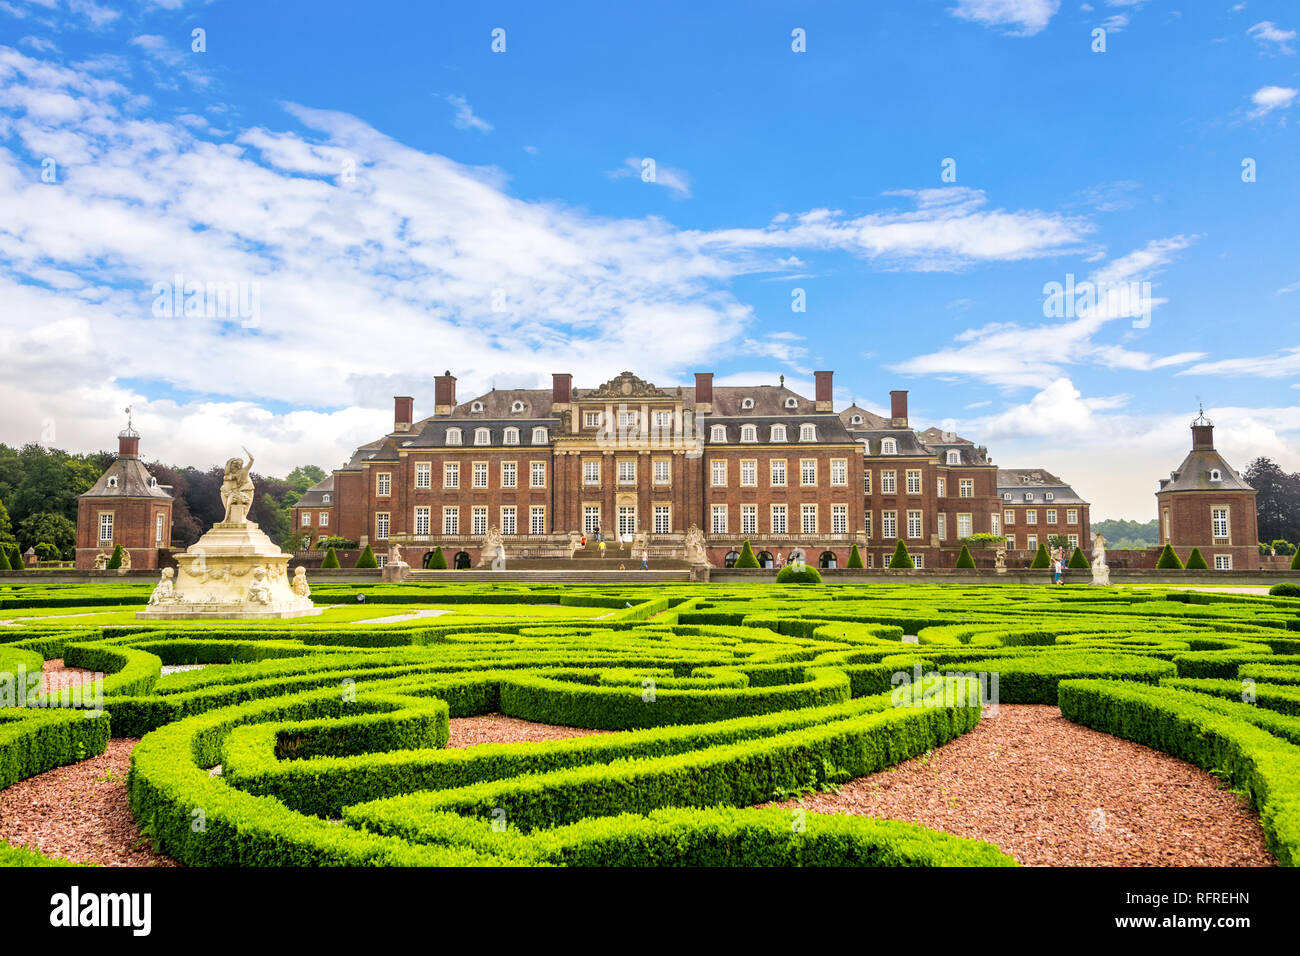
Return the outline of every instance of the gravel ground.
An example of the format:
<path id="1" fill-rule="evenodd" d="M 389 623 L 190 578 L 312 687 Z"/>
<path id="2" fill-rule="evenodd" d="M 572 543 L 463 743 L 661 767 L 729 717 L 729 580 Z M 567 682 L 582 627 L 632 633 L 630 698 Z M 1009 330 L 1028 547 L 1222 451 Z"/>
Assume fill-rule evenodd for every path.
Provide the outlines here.
<path id="1" fill-rule="evenodd" d="M 128 807 L 125 781 L 129 766 L 129 754 L 139 739 L 119 738 L 110 740 L 106 754 L 29 778 L 0 791 L 0 838 L 14 845 L 26 845 L 49 856 L 108 866 L 177 866 L 170 858 L 153 853 L 150 842 L 142 836 Z"/>
<path id="2" fill-rule="evenodd" d="M 487 743 L 507 743 L 530 742 L 563 739 L 605 733 L 609 731 L 590 730 L 536 723 L 496 714 L 464 718 L 454 718 L 450 720 L 450 731 L 449 748 L 461 748 Z"/>
<path id="3" fill-rule="evenodd" d="M 43 669 L 41 693 L 47 694 L 84 683 L 94 679 L 95 672 L 86 669 L 69 667 L 64 666 L 63 660 L 59 658 L 45 661 Z"/>
<path id="4" fill-rule="evenodd" d="M 974 730 L 927 755 L 844 785 L 839 793 L 815 794 L 776 805 L 913 821 L 930 828 L 996 843 L 1025 865 L 1130 866 L 1273 866 L 1257 817 L 1210 774 L 1158 751 L 1071 723 L 1052 705 L 1002 705 L 997 716 L 984 718 Z"/>

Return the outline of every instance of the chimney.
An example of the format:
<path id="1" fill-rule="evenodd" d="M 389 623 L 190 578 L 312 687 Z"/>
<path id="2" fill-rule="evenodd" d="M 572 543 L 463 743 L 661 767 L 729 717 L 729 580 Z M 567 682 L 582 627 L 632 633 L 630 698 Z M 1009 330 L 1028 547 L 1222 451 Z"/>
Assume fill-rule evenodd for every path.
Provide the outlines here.
<path id="1" fill-rule="evenodd" d="M 833 411 L 832 383 L 833 371 L 815 371 L 815 407 L 817 412 L 828 412 Z"/>
<path id="2" fill-rule="evenodd" d="M 552 406 L 552 411 L 557 412 L 566 409 L 570 406 L 572 398 L 572 375 L 568 373 L 553 373 Z"/>
<path id="3" fill-rule="evenodd" d="M 892 390 L 890 394 L 891 398 L 891 427 L 904 428 L 908 427 L 908 390 Z"/>
<path id="4" fill-rule="evenodd" d="M 695 403 L 697 414 L 711 414 L 712 406 L 713 372 L 696 372 L 695 377 Z"/>
<path id="5" fill-rule="evenodd" d="M 406 432 L 410 430 L 413 419 L 413 398 L 408 396 L 394 396 L 394 432 Z"/>
<path id="6" fill-rule="evenodd" d="M 456 405 L 456 392 L 455 387 L 456 379 L 449 370 L 440 376 L 435 376 L 435 415 L 451 415 Z"/>
<path id="7" fill-rule="evenodd" d="M 118 458 L 139 458 L 139 434 L 129 429 L 119 433 L 119 447 Z"/>

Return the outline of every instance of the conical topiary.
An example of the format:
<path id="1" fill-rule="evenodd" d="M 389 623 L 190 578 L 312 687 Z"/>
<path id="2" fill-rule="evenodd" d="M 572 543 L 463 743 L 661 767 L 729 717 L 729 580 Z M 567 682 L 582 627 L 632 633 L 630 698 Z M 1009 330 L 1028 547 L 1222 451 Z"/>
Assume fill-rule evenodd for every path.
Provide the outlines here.
<path id="1" fill-rule="evenodd" d="M 847 564 L 847 569 L 864 569 L 864 564 L 856 543 L 852 543 L 851 549 Z"/>
<path id="2" fill-rule="evenodd" d="M 1156 569 L 1163 570 L 1184 570 L 1184 564 L 1174 550 L 1171 544 L 1166 543 L 1156 563 Z"/>
<path id="3" fill-rule="evenodd" d="M 373 569 L 378 567 L 378 564 L 370 545 L 367 544 L 362 553 L 358 558 L 355 567 L 358 569 Z"/>
<path id="4" fill-rule="evenodd" d="M 956 569 L 975 569 L 976 565 L 970 552 L 966 544 L 963 544 L 958 558 L 955 565 Z"/>
<path id="5" fill-rule="evenodd" d="M 1194 548 L 1188 558 L 1185 566 L 1187 570 L 1209 570 L 1208 564 L 1199 550 L 1199 548 Z"/>
<path id="6" fill-rule="evenodd" d="M 0 547 L 0 571 L 7 571 L 11 569 L 7 556 L 4 549 Z"/>
<path id="7" fill-rule="evenodd" d="M 15 545 L 10 550 L 8 557 L 11 570 L 20 571 L 27 569 L 25 563 L 19 548 Z"/>
<path id="8" fill-rule="evenodd" d="M 431 570 L 447 570 L 448 567 L 444 552 L 440 546 L 437 546 L 427 562 L 426 569 Z"/>
<path id="9" fill-rule="evenodd" d="M 334 547 L 330 545 L 321 566 L 322 569 L 336 569 L 340 568 L 340 563 Z"/>
<path id="10" fill-rule="evenodd" d="M 123 547 L 119 544 L 115 546 L 110 558 L 105 566 L 106 570 L 117 570 L 121 568 L 123 557 Z"/>
<path id="11" fill-rule="evenodd" d="M 1292 559 L 1290 566 L 1291 570 L 1300 570 L 1300 548 L 1298 548 Z"/>
<path id="12" fill-rule="evenodd" d="M 1030 565 L 1030 569 L 1048 569 L 1051 565 L 1051 560 L 1045 543 L 1040 543 L 1037 551 Z"/>
<path id="13" fill-rule="evenodd" d="M 903 540 L 898 539 L 895 551 L 888 565 L 888 569 L 914 569 L 915 565 Z"/>
<path id="14" fill-rule="evenodd" d="M 761 566 L 753 552 L 749 541 L 745 540 L 739 557 L 735 565 L 736 568 L 751 568 L 756 569 Z"/>
<path id="15" fill-rule="evenodd" d="M 1087 570 L 1090 566 L 1089 561 L 1080 547 L 1076 547 L 1069 561 L 1067 566 L 1072 569 Z"/>

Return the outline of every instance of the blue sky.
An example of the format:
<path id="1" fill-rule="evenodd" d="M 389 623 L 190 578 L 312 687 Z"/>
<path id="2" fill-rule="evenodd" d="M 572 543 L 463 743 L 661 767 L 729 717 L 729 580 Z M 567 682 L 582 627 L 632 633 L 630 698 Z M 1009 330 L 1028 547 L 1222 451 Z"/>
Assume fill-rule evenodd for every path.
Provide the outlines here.
<path id="1" fill-rule="evenodd" d="M 627 367 L 661 384 L 688 383 L 699 369 L 730 383 L 788 381 L 811 392 L 812 369 L 834 368 L 837 399 L 881 409 L 891 388 L 910 389 L 913 423 L 957 428 L 1008 466 L 1043 466 L 1071 480 L 1102 517 L 1150 517 L 1156 479 L 1179 463 L 1199 400 L 1219 424 L 1219 445 L 1240 468 L 1261 453 L 1300 469 L 1299 217 L 1300 9 L 1288 2 L 1213 0 L 942 0 L 938 2 L 685 4 L 477 4 L 0 0 L 0 303 L 0 398 L 8 409 L 0 440 L 104 448 L 132 403 L 148 454 L 203 464 L 253 441 L 272 472 L 309 460 L 329 467 L 386 427 L 393 393 L 415 394 L 417 415 L 431 412 L 433 373 L 454 369 L 463 396 L 494 386 L 541 386 L 561 370 L 592 386 Z M 241 284 L 252 315 L 159 314 L 157 285 L 184 282 Z M 1045 285 L 1072 277 L 1112 290 L 1089 315 L 1045 315 Z M 1149 316 L 1113 296 L 1125 289 L 1150 292 Z"/>

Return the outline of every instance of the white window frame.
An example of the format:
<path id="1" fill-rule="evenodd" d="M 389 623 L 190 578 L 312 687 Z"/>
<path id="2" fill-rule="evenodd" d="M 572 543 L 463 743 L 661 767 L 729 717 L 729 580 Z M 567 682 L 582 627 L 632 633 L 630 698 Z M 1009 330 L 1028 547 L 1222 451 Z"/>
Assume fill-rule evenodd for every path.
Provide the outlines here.
<path id="1" fill-rule="evenodd" d="M 427 536 L 430 534 L 431 522 L 431 510 L 429 506 L 417 506 L 414 510 L 414 520 L 413 524 L 415 536 Z"/>
<path id="2" fill-rule="evenodd" d="M 443 535 L 459 535 L 459 506 L 443 506 Z"/>
<path id="3" fill-rule="evenodd" d="M 375 538 L 379 541 L 384 541 L 388 540 L 391 528 L 391 515 L 387 512 L 377 512 L 375 515 Z"/>
<path id="4" fill-rule="evenodd" d="M 727 526 L 728 512 L 728 508 L 726 504 L 715 504 L 711 506 L 711 520 L 710 525 L 712 534 L 726 534 L 728 530 Z"/>
<path id="5" fill-rule="evenodd" d="M 710 483 L 712 487 L 725 487 L 727 483 L 727 461 L 724 459 L 713 459 L 710 463 Z"/>
<path id="6" fill-rule="evenodd" d="M 814 503 L 803 503 L 800 510 L 801 522 L 801 533 L 806 535 L 818 533 L 818 505 Z"/>
<path id="7" fill-rule="evenodd" d="M 773 503 L 770 507 L 771 535 L 784 535 L 788 533 L 788 513 L 787 506 L 783 503 Z"/>
<path id="8" fill-rule="evenodd" d="M 444 462 L 444 480 L 443 485 L 444 489 L 458 489 L 460 486 L 460 462 Z"/>
<path id="9" fill-rule="evenodd" d="M 431 488 L 431 462 L 418 462 L 415 466 L 415 489 L 427 490 Z"/>
<path id="10" fill-rule="evenodd" d="M 769 464 L 770 487 L 787 487 L 787 459 L 771 459 Z"/>

